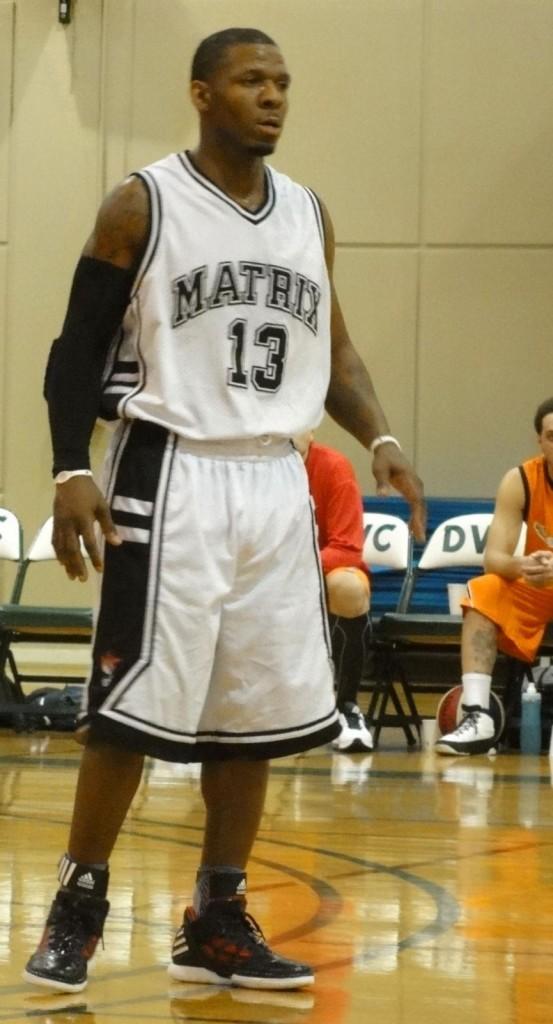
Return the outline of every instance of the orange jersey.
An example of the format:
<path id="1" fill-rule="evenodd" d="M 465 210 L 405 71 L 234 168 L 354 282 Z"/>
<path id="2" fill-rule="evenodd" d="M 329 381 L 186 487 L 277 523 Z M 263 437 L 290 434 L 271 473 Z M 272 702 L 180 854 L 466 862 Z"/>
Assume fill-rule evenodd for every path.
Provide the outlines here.
<path id="1" fill-rule="evenodd" d="M 526 461 L 519 467 L 525 492 L 525 504 L 523 517 L 528 526 L 525 547 L 525 555 L 537 550 L 549 548 L 553 551 L 553 481 L 549 475 L 545 459 L 541 455 Z"/>
<path id="2" fill-rule="evenodd" d="M 532 662 L 536 656 L 547 623 L 553 620 L 553 586 L 540 589 L 530 586 L 522 579 L 510 580 L 489 572 L 468 582 L 468 596 L 462 603 L 463 608 L 474 608 L 498 626 L 498 646 L 504 652 L 517 658 Z M 536 550 L 553 549 L 553 481 L 548 474 L 547 465 L 542 455 L 524 462 L 519 468 L 525 492 L 523 518 L 527 525 L 525 554 L 530 554 Z"/>

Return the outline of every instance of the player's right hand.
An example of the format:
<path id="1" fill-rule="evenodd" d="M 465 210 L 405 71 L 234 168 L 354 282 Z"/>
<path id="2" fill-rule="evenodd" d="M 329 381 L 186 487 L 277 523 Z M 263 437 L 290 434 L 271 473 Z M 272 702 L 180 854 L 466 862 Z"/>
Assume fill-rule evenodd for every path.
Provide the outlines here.
<path id="1" fill-rule="evenodd" d="M 528 585 L 539 589 L 553 585 L 553 554 L 548 550 L 539 550 L 531 553 L 522 559 L 521 572 L 521 576 Z"/>
<path id="2" fill-rule="evenodd" d="M 58 561 L 63 565 L 68 576 L 72 580 L 77 579 L 83 582 L 89 577 L 81 548 L 81 540 L 95 570 L 101 573 L 103 564 L 98 545 L 95 525 L 97 521 L 107 543 L 118 546 L 122 543 L 112 520 L 109 508 L 100 490 L 91 476 L 75 476 L 64 483 L 57 485 L 54 503 L 54 521 L 52 541 Z"/>

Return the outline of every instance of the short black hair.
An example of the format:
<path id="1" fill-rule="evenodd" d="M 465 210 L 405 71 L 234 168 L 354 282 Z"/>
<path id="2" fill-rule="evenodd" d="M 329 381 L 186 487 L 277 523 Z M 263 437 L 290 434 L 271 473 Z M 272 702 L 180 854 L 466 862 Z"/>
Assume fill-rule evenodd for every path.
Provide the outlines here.
<path id="1" fill-rule="evenodd" d="M 553 396 L 543 401 L 537 408 L 534 419 L 534 426 L 537 434 L 540 435 L 542 432 L 543 424 L 543 420 L 548 414 L 553 413 Z"/>
<path id="2" fill-rule="evenodd" d="M 228 48 L 241 43 L 259 44 L 277 46 L 274 40 L 261 30 L 250 28 L 239 28 L 235 27 L 219 31 L 205 38 L 198 46 L 193 57 L 191 69 L 191 80 L 199 80 L 204 81 L 208 80 L 222 63 Z"/>

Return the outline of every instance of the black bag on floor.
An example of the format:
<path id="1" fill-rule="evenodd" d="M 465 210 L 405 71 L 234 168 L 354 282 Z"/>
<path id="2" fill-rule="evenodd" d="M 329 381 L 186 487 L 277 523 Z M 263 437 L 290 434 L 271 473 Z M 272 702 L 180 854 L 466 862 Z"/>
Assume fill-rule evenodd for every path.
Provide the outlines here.
<path id="1" fill-rule="evenodd" d="M 51 687 L 35 690 L 30 693 L 23 708 L 24 727 L 34 729 L 49 729 L 67 731 L 75 731 L 77 724 L 77 717 L 81 707 L 82 686 L 68 684 L 63 687 Z"/>

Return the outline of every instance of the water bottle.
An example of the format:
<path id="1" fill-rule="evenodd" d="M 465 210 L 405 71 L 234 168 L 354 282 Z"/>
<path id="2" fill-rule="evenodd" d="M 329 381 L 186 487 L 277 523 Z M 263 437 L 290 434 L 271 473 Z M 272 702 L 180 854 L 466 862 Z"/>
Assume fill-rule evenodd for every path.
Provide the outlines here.
<path id="1" fill-rule="evenodd" d="M 520 747 L 521 753 L 536 754 L 541 753 L 541 695 L 537 690 L 534 682 L 530 681 L 522 694 L 521 706 Z"/>

